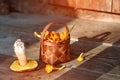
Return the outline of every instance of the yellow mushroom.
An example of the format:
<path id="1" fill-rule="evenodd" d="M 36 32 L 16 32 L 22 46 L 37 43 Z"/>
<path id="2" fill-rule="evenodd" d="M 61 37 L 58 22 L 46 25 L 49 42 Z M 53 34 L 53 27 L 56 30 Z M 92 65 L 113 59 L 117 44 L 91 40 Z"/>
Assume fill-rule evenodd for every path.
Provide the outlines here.
<path id="1" fill-rule="evenodd" d="M 84 60 L 83 55 L 85 53 L 81 53 L 77 59 L 78 62 L 82 62 Z"/>
<path id="2" fill-rule="evenodd" d="M 56 31 L 51 31 L 50 33 L 50 37 L 53 41 L 58 42 L 60 41 L 60 38 L 59 33 L 54 32 Z"/>
<path id="3" fill-rule="evenodd" d="M 15 60 L 10 66 L 10 68 L 12 71 L 19 72 L 31 71 L 36 69 L 38 65 L 37 61 L 33 60 L 28 60 L 27 64 L 22 66 L 20 65 L 18 60 Z"/>
<path id="4" fill-rule="evenodd" d="M 41 38 L 41 34 L 40 36 L 37 32 L 34 32 L 35 37 Z"/>
<path id="5" fill-rule="evenodd" d="M 64 64 L 62 67 L 58 68 L 51 65 L 47 64 L 45 68 L 45 71 L 48 73 L 52 72 L 54 70 L 61 70 L 66 67 L 65 66 Z"/>
<path id="6" fill-rule="evenodd" d="M 64 30 L 66 31 L 60 33 L 60 37 L 61 41 L 59 42 L 61 42 L 69 38 L 69 37 L 68 33 L 69 35 L 68 31 Z"/>

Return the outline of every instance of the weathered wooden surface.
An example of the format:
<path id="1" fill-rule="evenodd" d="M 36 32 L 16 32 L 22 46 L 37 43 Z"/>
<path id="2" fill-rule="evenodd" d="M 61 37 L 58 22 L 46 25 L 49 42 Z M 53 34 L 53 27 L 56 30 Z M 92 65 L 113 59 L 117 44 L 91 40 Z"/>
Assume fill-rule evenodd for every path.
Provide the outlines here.
<path id="1" fill-rule="evenodd" d="M 5 15 L 9 13 L 9 8 L 8 4 L 2 1 L 0 1 L 0 15 Z"/>
<path id="2" fill-rule="evenodd" d="M 69 7 L 75 7 L 76 5 L 76 4 L 75 0 L 50 0 L 49 2 L 52 4 L 64 6 Z"/>
<path id="3" fill-rule="evenodd" d="M 95 21 L 79 19 L 73 19 L 62 17 L 51 16 L 47 16 L 39 15 L 41 16 L 36 15 L 16 14 L 13 14 L 5 16 L 0 16 L 0 67 L 0 80 L 119 80 L 120 78 L 120 50 L 120 26 L 119 28 L 120 23 L 114 23 L 110 22 L 110 23 Z M 39 52 L 39 39 L 35 38 L 33 34 L 34 31 L 41 32 L 45 25 L 49 22 L 51 22 L 52 21 L 61 21 L 67 23 L 70 29 L 75 22 L 77 24 L 76 25 L 72 31 L 71 34 L 72 39 L 71 40 L 71 55 L 72 57 L 70 61 L 66 63 L 64 63 L 67 67 L 60 71 L 55 71 L 49 74 L 46 73 L 44 69 L 45 68 L 45 64 L 39 59 L 38 60 Z M 13 49 L 13 45 L 14 41 L 18 38 L 20 38 L 26 43 L 26 47 L 27 51 L 26 52 L 28 57 L 37 60 L 39 63 L 39 67 L 34 71 L 21 73 L 17 73 L 10 70 L 10 65 L 13 61 L 17 59 L 18 58 L 11 56 L 14 55 Z M 83 53 L 84 51 L 84 56 L 85 60 L 82 62 L 77 62 L 76 59 L 82 51 Z"/>
<path id="4" fill-rule="evenodd" d="M 120 13 L 120 0 L 113 0 L 113 4 L 112 11 L 114 13 Z"/>
<path id="5" fill-rule="evenodd" d="M 99 12 L 94 11 L 84 10 L 79 9 L 75 12 L 76 14 L 75 15 L 80 18 L 83 19 L 96 20 L 100 21 L 113 22 L 119 22 L 120 21 L 119 18 L 120 20 L 120 15 L 111 14 Z"/>
<path id="6" fill-rule="evenodd" d="M 95 46 L 95 45 L 90 47 L 90 44 L 88 47 L 88 43 L 81 46 L 80 43 L 81 42 L 77 42 L 72 45 L 70 45 L 74 47 L 73 49 L 74 51 L 79 50 L 80 46 L 82 48 L 84 48 L 85 54 L 85 60 L 82 62 L 77 62 L 77 61 L 72 59 L 70 62 L 64 64 L 67 66 L 67 67 L 60 71 L 55 71 L 49 74 L 46 73 L 44 69 L 45 68 L 45 64 L 41 62 L 39 62 L 39 68 L 34 71 L 29 72 L 25 72 L 19 73 L 11 71 L 9 68 L 10 65 L 16 58 L 10 56 L 2 55 L 0 54 L 0 73 L 0 80 L 82 80 L 80 79 L 85 80 L 119 80 L 120 78 L 120 74 L 119 72 L 120 68 L 119 63 L 120 65 L 120 61 L 119 56 L 120 58 L 119 52 L 120 50 L 117 48 L 102 46 Z M 77 54 L 75 53 L 71 55 L 74 56 Z M 76 45 L 77 47 L 77 48 L 75 47 Z M 89 52 L 86 52 L 87 50 Z"/>
<path id="7" fill-rule="evenodd" d="M 93 10 L 102 11 L 111 12 L 111 4 L 112 4 L 111 0 L 77 0 L 76 4 L 77 8 L 80 8 Z"/>
<path id="8" fill-rule="evenodd" d="M 78 8 L 87 9 L 101 11 L 111 12 L 111 8 L 112 0 L 58 0 L 60 1 L 56 0 L 50 0 L 50 1 L 52 4 L 64 6 Z"/>
<path id="9" fill-rule="evenodd" d="M 41 0 L 20 0 L 14 1 L 16 0 L 11 0 L 7 2 L 9 3 L 8 4 L 10 7 L 11 13 L 12 11 L 15 12 L 30 13 L 39 13 L 40 9 L 40 4 L 41 6 L 40 2 L 41 4 Z"/>
<path id="10" fill-rule="evenodd" d="M 11 12 L 12 11 L 16 11 L 21 13 L 38 14 L 52 15 L 61 16 L 66 16 L 75 18 L 75 17 L 84 19 L 97 20 L 106 21 L 110 22 L 108 21 L 120 22 L 120 15 L 119 16 L 118 14 L 120 14 L 120 7 L 119 3 L 120 5 L 120 0 L 113 0 L 113 2 L 112 4 L 112 0 L 16 0 L 18 1 L 13 0 L 9 0 L 9 1 L 10 2 L 6 3 L 10 5 L 8 6 Z M 0 8 L 1 13 L 3 12 L 8 13 L 9 10 L 6 9 L 7 7 L 6 8 L 2 6 Z M 113 13 L 117 13 L 117 16 L 116 14 L 115 14 Z M 1 6 L 1 2 L 0 4 Z M 111 14 L 112 12 L 113 14 Z M 48 4 L 49 3 L 51 4 Z"/>

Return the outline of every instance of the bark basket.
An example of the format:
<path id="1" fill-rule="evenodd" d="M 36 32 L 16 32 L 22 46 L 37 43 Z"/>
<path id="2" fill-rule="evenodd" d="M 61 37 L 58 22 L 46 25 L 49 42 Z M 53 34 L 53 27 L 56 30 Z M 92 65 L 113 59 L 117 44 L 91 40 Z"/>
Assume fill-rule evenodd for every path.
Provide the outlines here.
<path id="1" fill-rule="evenodd" d="M 66 62 L 70 60 L 70 36 L 69 30 L 66 24 L 61 22 L 52 22 L 47 25 L 45 27 L 42 32 L 40 40 L 40 57 L 44 63 L 45 62 L 47 64 L 51 64 L 52 65 L 61 63 Z M 68 31 L 68 34 L 69 38 L 68 38 L 65 40 L 61 42 L 55 43 L 57 42 L 51 42 L 47 40 L 44 39 L 45 33 L 50 27 L 54 27 L 52 26 L 56 24 L 60 24 L 64 26 L 63 27 Z"/>

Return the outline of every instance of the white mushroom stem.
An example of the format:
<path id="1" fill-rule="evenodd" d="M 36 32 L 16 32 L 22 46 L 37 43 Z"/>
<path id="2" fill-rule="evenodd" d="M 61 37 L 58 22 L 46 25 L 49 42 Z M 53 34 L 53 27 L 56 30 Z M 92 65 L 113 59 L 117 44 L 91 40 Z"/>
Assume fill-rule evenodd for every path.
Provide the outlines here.
<path id="1" fill-rule="evenodd" d="M 20 40 L 22 39 L 17 39 L 14 44 L 14 50 L 19 62 L 21 66 L 23 66 L 27 64 L 27 58 L 25 52 L 25 48 L 24 43 Z"/>

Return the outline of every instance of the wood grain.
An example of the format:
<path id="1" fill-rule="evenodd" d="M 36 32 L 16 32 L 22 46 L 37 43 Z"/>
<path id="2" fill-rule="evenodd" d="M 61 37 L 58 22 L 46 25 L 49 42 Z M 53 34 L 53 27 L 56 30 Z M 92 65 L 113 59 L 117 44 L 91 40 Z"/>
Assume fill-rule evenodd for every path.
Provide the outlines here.
<path id="1" fill-rule="evenodd" d="M 89 9 L 93 10 L 104 11 L 111 12 L 111 2 L 113 1 L 109 0 L 77 0 L 76 4 L 77 8 Z"/>
<path id="2" fill-rule="evenodd" d="M 113 4 L 112 11 L 114 13 L 120 13 L 120 0 L 113 0 Z"/>
<path id="3" fill-rule="evenodd" d="M 64 6 L 69 7 L 75 7 L 76 3 L 75 5 L 75 0 L 50 0 L 50 3 L 56 5 Z"/>

